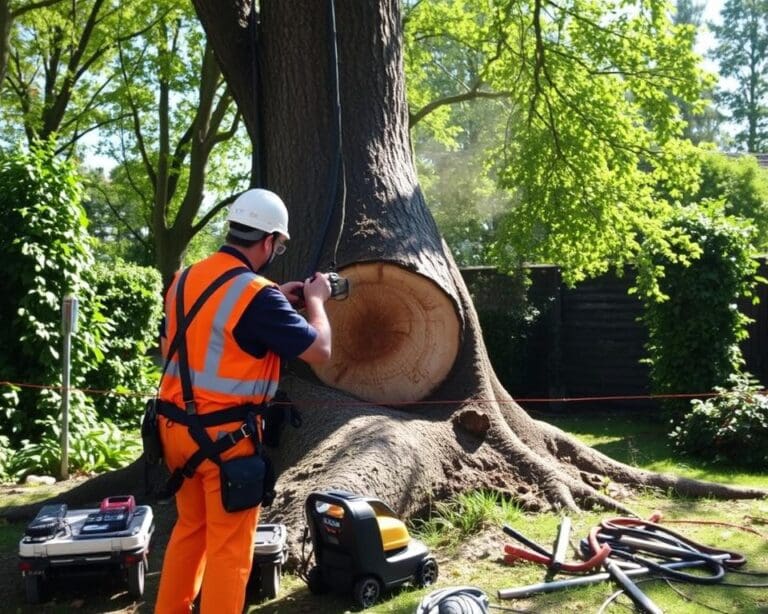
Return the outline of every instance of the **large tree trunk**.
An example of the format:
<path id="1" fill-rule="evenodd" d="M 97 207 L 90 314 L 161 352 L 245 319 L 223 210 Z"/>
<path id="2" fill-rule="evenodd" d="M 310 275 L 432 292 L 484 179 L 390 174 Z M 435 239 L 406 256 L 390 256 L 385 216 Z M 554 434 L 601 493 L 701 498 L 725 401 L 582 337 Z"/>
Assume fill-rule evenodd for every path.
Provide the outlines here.
<path id="1" fill-rule="evenodd" d="M 761 497 L 761 490 L 730 488 L 641 471 L 616 462 L 527 415 L 504 390 L 492 370 L 471 299 L 425 205 L 415 177 L 407 127 L 398 0 L 338 0 L 337 10 L 346 218 L 337 255 L 333 248 L 341 210 L 335 207 L 328 237 L 323 230 L 334 183 L 334 127 L 329 55 L 328 3 L 261 0 L 261 64 L 263 155 L 266 185 L 282 194 L 291 212 L 291 246 L 278 271 L 285 278 L 297 278 L 316 263 L 314 251 L 321 240 L 320 269 L 336 260 L 341 270 L 358 280 L 349 299 L 330 306 L 334 336 L 334 352 L 348 362 L 318 375 L 297 366 L 283 379 L 282 386 L 304 414 L 304 427 L 287 432 L 274 459 L 281 473 L 278 499 L 264 517 L 285 521 L 295 530 L 302 526 L 302 504 L 309 491 L 334 487 L 379 496 L 405 515 L 424 509 L 429 501 L 468 488 L 486 487 L 508 493 L 530 509 L 577 508 L 598 504 L 632 513 L 620 499 L 604 494 L 639 485 L 673 490 L 692 496 Z M 239 105 L 246 115 L 253 112 L 251 60 L 243 43 L 249 0 L 195 0 L 195 5 Z M 344 377 L 344 366 L 356 373 L 354 378 Z M 354 388 L 360 379 L 369 385 Z"/>

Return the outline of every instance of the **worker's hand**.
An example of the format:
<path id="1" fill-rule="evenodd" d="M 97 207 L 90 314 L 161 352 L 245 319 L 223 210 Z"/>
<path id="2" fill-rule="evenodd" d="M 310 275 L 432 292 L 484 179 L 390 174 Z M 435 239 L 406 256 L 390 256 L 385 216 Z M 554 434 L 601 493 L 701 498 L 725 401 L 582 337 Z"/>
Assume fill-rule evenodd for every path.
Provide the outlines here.
<path id="1" fill-rule="evenodd" d="M 319 299 L 324 303 L 331 297 L 331 288 L 327 274 L 318 272 L 310 278 L 307 278 L 304 283 L 303 292 L 305 302 L 308 303 L 313 299 Z"/>
<path id="2" fill-rule="evenodd" d="M 292 282 L 287 282 L 279 286 L 279 288 L 292 306 L 299 308 L 304 305 L 304 301 L 302 293 L 304 286 L 304 282 L 298 281 L 290 281 Z"/>

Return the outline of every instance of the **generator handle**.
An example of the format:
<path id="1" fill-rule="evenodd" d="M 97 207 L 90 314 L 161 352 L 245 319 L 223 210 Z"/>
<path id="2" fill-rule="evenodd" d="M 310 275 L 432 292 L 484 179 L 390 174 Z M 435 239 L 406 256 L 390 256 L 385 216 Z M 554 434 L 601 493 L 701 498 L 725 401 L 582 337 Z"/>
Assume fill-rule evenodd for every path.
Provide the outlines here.
<path id="1" fill-rule="evenodd" d="M 395 511 L 385 503 L 378 498 L 358 495 L 347 491 L 339 490 L 331 490 L 327 491 L 319 491 L 310 493 L 307 498 L 305 504 L 305 508 L 307 515 L 317 512 L 316 503 L 324 503 L 341 507 L 348 513 L 352 513 L 354 508 L 355 513 L 362 516 L 368 516 L 370 513 L 394 517 L 398 517 Z M 370 509 L 370 512 L 365 512 L 366 508 Z"/>

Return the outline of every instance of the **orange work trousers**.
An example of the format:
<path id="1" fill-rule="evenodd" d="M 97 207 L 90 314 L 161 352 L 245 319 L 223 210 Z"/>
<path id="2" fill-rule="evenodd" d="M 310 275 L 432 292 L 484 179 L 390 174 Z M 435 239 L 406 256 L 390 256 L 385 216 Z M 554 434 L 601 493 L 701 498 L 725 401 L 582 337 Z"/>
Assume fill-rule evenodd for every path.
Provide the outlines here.
<path id="1" fill-rule="evenodd" d="M 155 610 L 155 614 L 188 614 L 196 597 L 200 592 L 200 614 L 241 614 L 244 607 L 246 585 L 251 571 L 254 539 L 260 511 L 260 507 L 233 513 L 224 510 L 221 500 L 219 467 L 207 458 L 198 467 L 192 478 L 186 478 L 176 496 L 178 517 L 166 549 Z M 180 466 L 199 448 L 189 434 L 186 426 L 159 417 L 159 427 L 166 463 L 171 471 Z M 222 455 L 222 459 L 253 454 L 256 450 L 250 438 L 244 438 Z M 207 429 L 210 436 L 215 439 L 219 433 L 236 430 L 241 423 L 233 423 Z"/>

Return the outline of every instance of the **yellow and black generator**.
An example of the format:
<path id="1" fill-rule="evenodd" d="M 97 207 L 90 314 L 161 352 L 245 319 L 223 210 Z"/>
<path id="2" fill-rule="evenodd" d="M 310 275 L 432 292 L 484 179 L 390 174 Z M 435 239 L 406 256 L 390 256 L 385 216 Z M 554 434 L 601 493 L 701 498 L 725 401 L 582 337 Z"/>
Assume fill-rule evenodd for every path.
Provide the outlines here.
<path id="1" fill-rule="evenodd" d="M 305 511 L 316 563 L 308 572 L 307 580 L 311 592 L 318 594 L 332 590 L 336 592 L 350 592 L 357 606 L 363 609 L 372 606 L 378 599 L 384 589 L 390 589 L 408 582 L 420 587 L 431 585 L 437 580 L 438 564 L 424 543 L 410 536 L 405 525 L 391 508 L 379 499 L 341 491 L 312 492 L 305 502 Z"/>

